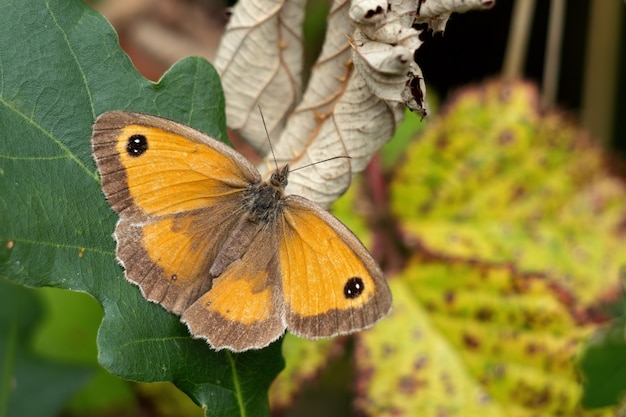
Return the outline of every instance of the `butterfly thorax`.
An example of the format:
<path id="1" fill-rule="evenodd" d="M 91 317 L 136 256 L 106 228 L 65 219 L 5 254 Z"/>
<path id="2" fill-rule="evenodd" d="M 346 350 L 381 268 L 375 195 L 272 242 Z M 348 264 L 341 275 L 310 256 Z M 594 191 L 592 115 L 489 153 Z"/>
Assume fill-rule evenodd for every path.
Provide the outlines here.
<path id="1" fill-rule="evenodd" d="M 274 222 L 279 214 L 282 212 L 283 204 L 284 190 L 288 183 L 289 167 L 286 166 L 272 174 L 268 181 L 258 183 L 251 187 L 249 194 L 248 206 L 249 220 L 256 223 L 270 224 Z"/>

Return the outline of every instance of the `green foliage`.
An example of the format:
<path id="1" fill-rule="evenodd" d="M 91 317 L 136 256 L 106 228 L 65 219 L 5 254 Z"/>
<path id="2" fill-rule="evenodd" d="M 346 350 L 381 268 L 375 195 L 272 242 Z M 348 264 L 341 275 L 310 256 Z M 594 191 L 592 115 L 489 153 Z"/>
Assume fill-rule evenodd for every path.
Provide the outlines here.
<path id="1" fill-rule="evenodd" d="M 622 313 L 621 317 L 613 322 L 608 326 L 599 329 L 587 342 L 579 364 L 582 375 L 584 391 L 583 404 L 588 407 L 604 407 L 617 404 L 623 404 L 626 393 L 626 338 L 624 337 L 626 329 L 626 318 L 623 314 L 626 303 L 626 299 L 622 299 L 621 307 Z M 622 268 L 621 272 L 622 294 L 623 298 L 624 285 L 626 276 L 626 268 Z"/>
<path id="2" fill-rule="evenodd" d="M 626 341 L 624 337 L 625 321 L 621 319 L 608 328 L 598 331 L 589 342 L 581 362 L 581 370 L 584 374 L 585 392 L 583 403 L 589 407 L 604 407 L 622 402 L 626 391 Z"/>
<path id="3" fill-rule="evenodd" d="M 12 283 L 0 277 L 0 361 L 0 416 L 56 416 L 68 400 L 93 375 L 93 369 L 87 366 L 71 364 L 43 356 L 34 351 L 30 339 L 43 318 L 42 300 L 32 290 Z"/>
<path id="4" fill-rule="evenodd" d="M 596 325 L 583 313 L 597 301 L 610 285 L 616 286 L 619 267 L 626 262 L 626 252 L 617 250 L 624 242 L 619 230 L 626 211 L 626 191 L 622 180 L 609 172 L 605 154 L 578 133 L 573 125 L 557 114 L 542 115 L 536 110 L 537 92 L 527 84 L 493 82 L 461 92 L 445 111 L 410 148 L 391 185 L 391 207 L 408 244 L 417 252 L 410 266 L 399 279 L 408 284 L 414 299 L 428 314 L 428 324 L 456 354 L 455 358 L 476 385 L 470 392 L 482 392 L 489 401 L 480 412 L 501 415 L 532 415 L 540 408 L 542 415 L 596 415 L 580 407 L 582 392 L 575 367 L 575 355 Z M 442 375 L 432 349 L 422 351 L 422 360 Z M 461 394 L 457 386 L 464 378 L 451 378 L 451 371 L 444 368 L 446 377 L 453 381 L 453 393 Z M 373 330 L 375 335 L 391 325 L 388 320 Z M 428 388 L 435 384 L 424 383 L 421 388 L 430 399 Z M 425 327 L 410 332 L 425 334 Z M 458 413 L 448 408 L 450 415 Z"/>
<path id="5" fill-rule="evenodd" d="M 510 267 L 478 268 L 470 264 L 432 262 L 416 258 L 408 268 L 394 280 L 394 316 L 382 322 L 366 335 L 364 342 L 371 346 L 362 356 L 368 358 L 370 371 L 360 376 L 366 393 L 360 401 L 370 398 L 363 405 L 369 415 L 386 415 L 385 410 L 401 411 L 409 415 L 436 415 L 442 412 L 447 415 L 532 416 L 539 411 L 542 416 L 561 416 L 594 415 L 583 412 L 579 406 L 581 388 L 577 380 L 573 358 L 581 340 L 590 332 L 586 327 L 577 326 L 566 307 L 555 297 L 548 282 L 538 277 L 520 277 Z"/>

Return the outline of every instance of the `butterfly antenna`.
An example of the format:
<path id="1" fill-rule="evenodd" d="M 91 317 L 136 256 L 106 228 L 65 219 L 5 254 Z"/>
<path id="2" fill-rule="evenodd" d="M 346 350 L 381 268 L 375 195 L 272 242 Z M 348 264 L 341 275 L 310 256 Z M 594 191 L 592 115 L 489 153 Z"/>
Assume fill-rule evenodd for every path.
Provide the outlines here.
<path id="1" fill-rule="evenodd" d="M 268 141 L 269 145 L 274 161 L 276 168 L 276 172 L 279 169 L 271 141 L 269 133 L 267 129 L 266 123 L 260 105 L 258 105 L 259 110 Z"/>
<path id="2" fill-rule="evenodd" d="M 319 161 L 307 164 L 308 165 L 301 166 L 291 170 L 291 172 L 295 171 L 312 166 L 336 159 L 346 158 L 348 159 L 352 159 L 350 156 L 346 155 L 338 155 L 340 156 L 336 156 Z"/>

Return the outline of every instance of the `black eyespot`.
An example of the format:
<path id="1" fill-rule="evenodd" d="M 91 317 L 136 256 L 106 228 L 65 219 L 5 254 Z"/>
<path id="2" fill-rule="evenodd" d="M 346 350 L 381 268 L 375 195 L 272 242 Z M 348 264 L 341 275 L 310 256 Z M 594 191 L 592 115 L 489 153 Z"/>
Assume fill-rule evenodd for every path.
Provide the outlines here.
<path id="1" fill-rule="evenodd" d="M 344 296 L 348 299 L 353 299 L 359 296 L 363 293 L 364 289 L 364 284 L 361 278 L 357 277 L 351 277 L 346 283 L 344 287 Z"/>
<path id="2" fill-rule="evenodd" d="M 146 136 L 138 134 L 136 134 L 129 137 L 126 148 L 128 154 L 132 157 L 137 157 L 143 154 L 148 148 L 148 142 Z"/>

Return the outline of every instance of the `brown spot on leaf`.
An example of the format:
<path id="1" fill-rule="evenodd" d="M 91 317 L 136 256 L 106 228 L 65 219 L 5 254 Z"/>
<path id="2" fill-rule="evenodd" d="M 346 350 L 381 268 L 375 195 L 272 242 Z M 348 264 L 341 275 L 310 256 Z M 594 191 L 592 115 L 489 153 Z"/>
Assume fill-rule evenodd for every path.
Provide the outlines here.
<path id="1" fill-rule="evenodd" d="M 545 351 L 545 346 L 533 342 L 529 342 L 526 346 L 525 350 L 527 354 L 532 355 Z"/>
<path id="2" fill-rule="evenodd" d="M 513 190 L 512 194 L 511 195 L 511 203 L 522 200 L 526 197 L 527 193 L 527 188 L 522 185 L 517 185 Z"/>
<path id="3" fill-rule="evenodd" d="M 428 360 L 427 356 L 424 355 L 419 357 L 413 362 L 413 369 L 417 371 L 418 370 L 424 369 L 427 365 L 428 364 Z"/>
<path id="4" fill-rule="evenodd" d="M 437 310 L 436 306 L 433 302 L 429 301 L 425 301 L 427 302 L 424 302 L 424 308 L 430 313 L 436 312 Z"/>
<path id="5" fill-rule="evenodd" d="M 545 387 L 545 388 L 536 393 L 536 394 L 529 404 L 530 407 L 540 407 L 544 406 L 550 402 L 552 396 L 549 387 Z"/>
<path id="6" fill-rule="evenodd" d="M 515 137 L 514 133 L 509 130 L 505 130 L 499 135 L 498 140 L 499 144 L 503 145 L 507 145 L 515 141 Z"/>
<path id="7" fill-rule="evenodd" d="M 549 387 L 544 387 L 542 390 L 525 382 L 519 381 L 515 386 L 511 392 L 511 398 L 517 403 L 523 406 L 531 409 L 544 407 L 550 403 L 552 397 L 551 392 Z"/>
<path id="8" fill-rule="evenodd" d="M 442 135 L 438 137 L 435 143 L 438 150 L 443 150 L 448 147 L 449 143 L 449 138 L 448 140 L 447 136 Z"/>
<path id="9" fill-rule="evenodd" d="M 387 358 L 391 356 L 395 353 L 396 349 L 393 345 L 386 343 L 385 343 L 382 348 L 382 356 L 383 358 Z"/>
<path id="10" fill-rule="evenodd" d="M 454 304 L 454 303 L 456 296 L 455 292 L 451 291 L 447 291 L 444 295 L 444 301 L 447 305 L 451 305 Z"/>
<path id="11" fill-rule="evenodd" d="M 497 365 L 493 367 L 493 375 L 494 379 L 503 379 L 506 375 L 506 366 L 502 364 L 497 364 Z"/>
<path id="12" fill-rule="evenodd" d="M 398 385 L 398 392 L 408 395 L 414 395 L 420 387 L 424 387 L 428 386 L 427 381 L 420 379 L 416 378 L 413 376 L 404 376 L 399 379 Z"/>
<path id="13" fill-rule="evenodd" d="M 417 341 L 422 340 L 424 336 L 423 331 L 419 328 L 415 328 L 411 333 L 411 335 L 412 339 Z"/>
<path id="14" fill-rule="evenodd" d="M 491 402 L 491 398 L 486 392 L 481 390 L 477 395 L 477 402 L 482 405 L 487 405 Z"/>
<path id="15" fill-rule="evenodd" d="M 494 310 L 488 307 L 480 307 L 476 312 L 475 316 L 477 320 L 483 322 L 487 322 L 491 320 L 494 314 Z"/>
<path id="16" fill-rule="evenodd" d="M 452 395 L 456 392 L 454 384 L 452 379 L 449 373 L 443 371 L 440 375 L 440 379 L 444 388 L 445 392 L 450 395 Z"/>
<path id="17" fill-rule="evenodd" d="M 476 350 L 480 348 L 480 342 L 478 338 L 468 333 L 464 333 L 463 336 L 463 342 L 466 347 L 471 350 Z"/>

